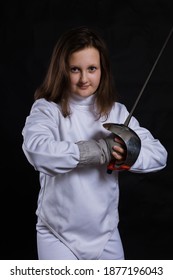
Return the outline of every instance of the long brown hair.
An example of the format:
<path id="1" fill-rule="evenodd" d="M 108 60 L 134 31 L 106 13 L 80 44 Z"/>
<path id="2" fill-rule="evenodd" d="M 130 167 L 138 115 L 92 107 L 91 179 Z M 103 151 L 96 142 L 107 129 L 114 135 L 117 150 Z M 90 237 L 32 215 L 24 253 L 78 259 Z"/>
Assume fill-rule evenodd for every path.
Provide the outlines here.
<path id="1" fill-rule="evenodd" d="M 47 73 L 43 82 L 36 90 L 34 96 L 35 100 L 42 98 L 44 98 L 49 101 L 52 101 L 56 103 L 61 105 L 62 112 L 65 117 L 71 114 L 70 113 L 68 102 L 70 94 L 68 90 L 70 81 L 69 79 L 68 60 L 70 55 L 75 52 L 79 50 L 83 49 L 87 47 L 92 47 L 96 48 L 99 52 L 100 56 L 101 68 L 101 77 L 100 84 L 97 90 L 96 101 L 97 109 L 99 116 L 108 116 L 109 113 L 112 106 L 115 101 L 115 94 L 112 77 L 110 64 L 108 50 L 106 45 L 104 41 L 101 37 L 95 30 L 83 26 L 81 27 L 73 28 L 64 33 L 59 39 L 54 48 L 51 58 Z"/>

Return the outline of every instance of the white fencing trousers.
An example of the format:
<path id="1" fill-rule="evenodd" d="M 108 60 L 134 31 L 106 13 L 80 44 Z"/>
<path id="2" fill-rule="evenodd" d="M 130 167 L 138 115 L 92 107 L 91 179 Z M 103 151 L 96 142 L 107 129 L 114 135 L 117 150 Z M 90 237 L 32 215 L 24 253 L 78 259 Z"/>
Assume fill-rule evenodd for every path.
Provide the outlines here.
<path id="1" fill-rule="evenodd" d="M 69 248 L 54 235 L 46 226 L 37 224 L 37 245 L 38 259 L 41 260 L 76 260 L 78 259 Z M 124 253 L 122 244 L 118 229 L 116 229 L 111 238 L 107 243 L 100 257 L 99 256 L 99 260 L 113 260 L 124 259 Z"/>

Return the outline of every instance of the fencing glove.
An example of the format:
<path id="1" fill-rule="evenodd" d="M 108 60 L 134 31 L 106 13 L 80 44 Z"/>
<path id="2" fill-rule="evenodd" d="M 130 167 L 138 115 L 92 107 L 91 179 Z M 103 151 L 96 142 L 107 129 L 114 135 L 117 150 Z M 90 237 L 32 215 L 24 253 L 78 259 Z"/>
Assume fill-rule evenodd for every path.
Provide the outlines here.
<path id="1" fill-rule="evenodd" d="M 114 134 L 111 134 L 110 136 L 104 139 L 97 140 L 81 141 L 80 141 L 76 143 L 78 146 L 80 154 L 80 158 L 79 161 L 78 166 L 81 167 L 88 165 L 105 164 L 109 163 L 113 158 L 112 153 L 112 147 L 116 144 L 114 140 L 115 137 Z"/>

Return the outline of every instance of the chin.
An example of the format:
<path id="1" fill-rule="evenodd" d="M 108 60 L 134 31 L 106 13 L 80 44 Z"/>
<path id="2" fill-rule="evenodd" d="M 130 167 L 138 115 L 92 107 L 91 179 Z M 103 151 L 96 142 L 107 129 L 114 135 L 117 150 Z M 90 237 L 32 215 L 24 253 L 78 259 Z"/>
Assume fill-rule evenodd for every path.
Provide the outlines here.
<path id="1" fill-rule="evenodd" d="M 88 97 L 94 94 L 94 93 L 81 92 L 79 93 L 80 92 L 76 93 L 78 95 L 82 97 Z"/>

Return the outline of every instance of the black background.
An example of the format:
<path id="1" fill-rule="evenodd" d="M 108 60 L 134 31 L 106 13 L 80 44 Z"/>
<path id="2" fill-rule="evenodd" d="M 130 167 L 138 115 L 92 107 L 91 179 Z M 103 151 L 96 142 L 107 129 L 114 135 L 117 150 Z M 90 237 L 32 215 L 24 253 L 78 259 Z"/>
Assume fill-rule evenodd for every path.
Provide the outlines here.
<path id="1" fill-rule="evenodd" d="M 22 151 L 22 137 L 21 132 L 33 101 L 34 91 L 43 79 L 54 46 L 60 34 L 69 28 L 81 25 L 85 25 L 98 28 L 107 42 L 110 50 L 111 63 L 115 81 L 120 100 L 124 103 L 130 111 L 163 45 L 173 25 L 173 12 L 171 0 L 128 0 L 104 0 L 96 1 L 92 0 L 82 1 L 77 0 L 69 1 L 42 0 L 28 1 L 13 1 L 7 0 L 0 4 L 1 17 L 0 38 L 1 116 L 2 129 L 1 134 L 1 161 L 0 216 L 1 220 L 0 235 L 1 246 L 0 253 L 0 259 L 29 259 L 37 259 L 35 232 L 37 195 L 39 190 L 38 174 L 27 161 Z M 141 125 L 149 129 L 155 137 L 159 139 L 168 151 L 168 162 L 166 168 L 156 173 L 141 175 L 124 172 L 120 173 L 120 230 L 124 247 L 126 259 L 173 259 L 173 184 L 172 180 L 173 166 L 172 160 L 173 154 L 172 118 L 173 64 L 173 35 L 172 35 L 149 81 L 134 113 Z"/>

